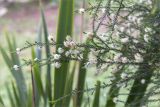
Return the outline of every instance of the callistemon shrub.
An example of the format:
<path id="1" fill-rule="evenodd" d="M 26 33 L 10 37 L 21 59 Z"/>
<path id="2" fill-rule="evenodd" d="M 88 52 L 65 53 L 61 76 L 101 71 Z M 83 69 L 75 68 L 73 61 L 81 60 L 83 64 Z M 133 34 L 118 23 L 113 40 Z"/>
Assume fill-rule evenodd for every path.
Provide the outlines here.
<path id="1" fill-rule="evenodd" d="M 53 35 L 47 35 L 50 42 L 49 45 L 52 47 L 57 45 L 56 51 L 52 52 L 49 60 L 35 60 L 38 64 L 43 65 L 50 63 L 52 63 L 57 69 L 61 67 L 61 63 L 64 61 L 68 61 L 73 60 L 80 62 L 85 62 L 84 68 L 89 69 L 93 66 L 96 66 L 95 72 L 96 74 L 105 72 L 109 72 L 113 75 L 107 78 L 112 82 L 101 85 L 101 89 L 102 88 L 113 86 L 120 89 L 125 87 L 128 91 L 129 89 L 128 93 L 121 94 L 126 96 L 126 100 L 122 100 L 120 96 L 119 98 L 120 93 L 116 95 L 113 99 L 113 103 L 123 103 L 127 106 L 132 107 L 146 106 L 150 103 L 159 101 L 158 97 L 160 88 L 159 86 L 160 78 L 159 80 L 160 52 L 160 32 L 159 17 L 157 13 L 159 13 L 158 8 L 160 7 L 155 8 L 154 2 L 147 0 L 134 1 L 128 0 L 99 0 L 90 3 L 89 7 L 76 10 L 77 13 L 89 17 L 89 29 L 84 31 L 83 36 L 84 41 L 78 42 L 72 39 L 71 35 L 67 35 L 65 41 L 61 44 L 57 44 L 54 39 Z M 47 45 L 49 44 L 35 42 L 32 46 L 35 46 L 41 44 L 41 46 Z M 88 51 L 88 59 L 83 59 L 85 51 Z M 16 71 L 22 65 L 15 65 L 14 68 Z M 17 49 L 17 53 L 21 53 L 19 52 L 26 48 Z M 32 60 L 24 63 L 28 63 L 33 64 Z M 31 45 L 25 46 L 29 48 Z"/>

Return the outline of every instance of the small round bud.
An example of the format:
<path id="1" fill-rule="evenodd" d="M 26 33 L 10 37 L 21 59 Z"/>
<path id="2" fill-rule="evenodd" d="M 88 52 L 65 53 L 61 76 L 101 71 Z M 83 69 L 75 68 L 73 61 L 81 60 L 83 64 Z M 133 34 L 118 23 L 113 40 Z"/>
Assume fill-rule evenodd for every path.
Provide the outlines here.
<path id="1" fill-rule="evenodd" d="M 35 58 L 34 61 L 36 62 L 40 59 L 37 58 Z"/>
<path id="2" fill-rule="evenodd" d="M 72 41 L 72 39 L 70 35 L 67 35 L 66 38 L 67 41 Z"/>
<path id="3" fill-rule="evenodd" d="M 19 49 L 21 48 L 16 48 L 16 52 L 19 56 L 21 50 Z"/>
<path id="4" fill-rule="evenodd" d="M 55 68 L 60 68 L 61 67 L 61 63 L 57 62 L 54 63 Z"/>
<path id="5" fill-rule="evenodd" d="M 87 38 L 91 40 L 92 38 L 93 40 L 93 35 L 95 35 L 91 32 L 88 32 L 87 34 Z"/>
<path id="6" fill-rule="evenodd" d="M 103 13 L 107 12 L 106 11 L 106 8 L 102 8 L 101 11 Z"/>
<path id="7" fill-rule="evenodd" d="M 129 76 L 125 73 L 122 73 L 121 76 L 122 79 L 125 79 Z"/>
<path id="8" fill-rule="evenodd" d="M 123 57 L 121 58 L 122 62 L 123 63 L 127 63 L 128 61 L 127 57 Z"/>
<path id="9" fill-rule="evenodd" d="M 51 42 L 55 42 L 54 39 L 54 37 L 51 33 L 48 37 L 48 40 Z"/>
<path id="10" fill-rule="evenodd" d="M 86 11 L 85 10 L 84 8 L 80 8 L 79 11 L 80 14 L 82 14 Z"/>
<path id="11" fill-rule="evenodd" d="M 117 53 L 114 57 L 114 61 L 117 62 L 121 62 L 121 59 L 122 53 Z"/>
<path id="12" fill-rule="evenodd" d="M 127 36 L 126 38 L 122 38 L 121 41 L 123 43 L 128 43 L 129 42 L 129 38 Z"/>
<path id="13" fill-rule="evenodd" d="M 114 103 L 117 103 L 118 102 L 118 98 L 116 97 L 114 97 L 113 100 Z"/>
<path id="14" fill-rule="evenodd" d="M 67 57 L 71 54 L 70 51 L 66 51 L 65 54 L 66 58 Z"/>
<path id="15" fill-rule="evenodd" d="M 59 60 L 61 57 L 61 55 L 57 54 L 55 54 L 54 57 L 55 60 Z"/>
<path id="16" fill-rule="evenodd" d="M 64 49 L 60 47 L 58 49 L 58 53 L 62 54 L 64 51 Z"/>
<path id="17" fill-rule="evenodd" d="M 136 62 L 138 63 L 143 62 L 143 57 L 138 53 L 137 53 L 134 55 L 135 61 Z"/>
<path id="18" fill-rule="evenodd" d="M 14 65 L 13 68 L 16 72 L 17 71 L 19 70 L 19 66 L 18 65 Z"/>
<path id="19" fill-rule="evenodd" d="M 141 79 L 141 84 L 145 84 L 146 80 L 145 79 Z"/>

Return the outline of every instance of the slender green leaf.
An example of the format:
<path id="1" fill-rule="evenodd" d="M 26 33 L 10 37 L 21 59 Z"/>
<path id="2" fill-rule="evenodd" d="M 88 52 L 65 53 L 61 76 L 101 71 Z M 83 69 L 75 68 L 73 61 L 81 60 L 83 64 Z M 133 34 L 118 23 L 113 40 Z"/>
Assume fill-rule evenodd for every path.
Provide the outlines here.
<path id="1" fill-rule="evenodd" d="M 72 36 L 73 19 L 73 8 L 74 0 L 61 0 L 60 3 L 59 16 L 58 25 L 57 34 L 57 38 L 56 42 L 59 44 L 63 44 L 63 42 L 65 39 L 67 35 L 71 35 Z M 54 100 L 58 99 L 64 95 L 64 91 L 66 83 L 67 76 L 68 70 L 68 63 L 70 62 L 63 62 L 60 68 L 59 69 L 55 69 L 54 80 Z M 61 107 L 62 105 L 62 101 L 60 101 L 55 104 L 55 107 Z M 55 47 L 58 48 L 58 47 L 59 46 Z"/>
<path id="2" fill-rule="evenodd" d="M 7 88 L 7 92 L 11 106 L 12 107 L 17 107 L 15 103 L 15 100 L 12 94 L 11 93 L 10 87 L 9 86 L 5 87 Z"/>
<path id="3" fill-rule="evenodd" d="M 149 47 L 149 48 L 146 49 L 146 53 L 148 54 L 143 55 L 143 56 L 144 61 L 142 62 L 147 64 L 139 65 L 139 69 L 136 71 L 136 75 L 144 75 L 145 73 L 145 76 L 142 76 L 138 78 L 135 78 L 134 82 L 131 88 L 130 93 L 126 101 L 125 106 L 128 107 L 133 106 L 137 107 L 141 106 L 142 102 L 143 102 L 143 98 L 145 94 L 146 90 L 147 92 L 147 87 L 148 87 L 152 77 L 155 70 L 155 68 L 151 65 L 148 64 L 153 61 L 153 59 L 152 55 L 148 56 L 149 51 L 150 52 L 159 53 L 159 50 L 160 44 L 155 42 L 154 40 L 157 39 L 157 35 L 153 35 L 151 36 L 152 38 L 150 43 L 148 43 Z M 160 11 L 160 1 L 158 0 L 154 0 L 153 3 L 154 3 L 150 15 L 149 14 L 146 18 L 146 22 L 145 20 L 144 24 L 153 25 L 152 21 L 151 23 L 150 20 L 151 19 L 155 19 L 155 18 Z M 145 84 L 142 85 L 141 82 L 142 78 L 143 79 L 145 80 Z M 138 95 L 134 94 L 136 93 L 141 93 Z"/>
<path id="4" fill-rule="evenodd" d="M 37 94 L 40 94 L 36 96 L 39 97 L 39 95 L 42 95 L 45 103 L 46 99 L 46 96 L 44 90 L 42 81 L 40 73 L 40 69 L 38 63 L 38 61 L 34 63 L 33 70 L 34 77 L 36 86 L 36 91 L 38 91 Z M 33 47 L 32 50 L 32 58 L 33 62 L 36 57 Z M 38 97 L 37 99 L 39 99 Z M 39 59 L 38 58 L 38 60 L 39 60 Z"/>
<path id="5" fill-rule="evenodd" d="M 76 69 L 76 65 L 75 62 L 73 63 L 71 63 L 73 66 L 71 73 L 68 73 L 66 81 L 66 84 L 65 89 L 64 96 L 70 94 L 72 91 L 72 87 L 73 83 L 74 75 Z M 63 100 L 63 106 L 68 107 L 69 107 L 71 96 L 69 96 Z M 71 66 L 72 65 L 70 65 L 70 66 Z"/>
<path id="6" fill-rule="evenodd" d="M 28 89 L 28 94 L 27 103 L 27 107 L 32 107 L 32 88 L 30 86 Z"/>
<path id="7" fill-rule="evenodd" d="M 92 107 L 99 107 L 100 94 L 100 88 L 101 90 L 100 85 L 101 84 L 100 81 L 97 81 L 95 94 L 94 98 L 93 105 Z"/>
<path id="8" fill-rule="evenodd" d="M 86 77 L 86 72 L 85 63 L 87 62 L 83 61 L 82 61 L 79 66 L 78 75 L 77 85 L 76 88 L 78 91 L 82 91 L 84 88 L 85 81 Z M 83 95 L 83 93 L 77 93 L 76 96 L 75 101 L 76 105 L 75 103 L 76 107 L 81 107 Z M 89 50 L 87 48 L 83 55 L 83 58 L 86 59 L 88 58 L 88 54 Z M 86 43 L 87 44 L 91 41 L 87 40 Z"/>
<path id="9" fill-rule="evenodd" d="M 4 103 L 1 96 L 0 97 L 0 103 L 3 107 L 4 105 Z"/>
<path id="10" fill-rule="evenodd" d="M 26 90 L 26 86 L 25 81 L 21 68 L 19 70 L 19 72 L 18 72 L 13 69 L 12 68 L 14 64 L 20 65 L 18 56 L 17 55 L 15 52 L 16 48 L 15 46 L 17 45 L 15 44 L 16 42 L 14 38 L 12 39 L 13 41 L 12 43 L 9 37 L 8 33 L 6 33 L 6 37 L 9 48 L 10 54 L 11 58 L 10 58 L 2 47 L 0 47 L 1 52 L 4 59 L 7 65 L 10 69 L 10 73 L 11 72 L 13 76 L 16 81 L 16 82 L 18 89 L 21 100 L 21 102 L 25 107 L 26 102 L 25 104 L 27 95 Z"/>
<path id="11" fill-rule="evenodd" d="M 42 28 L 42 22 L 41 20 L 38 30 L 38 34 L 36 40 L 38 42 L 42 42 L 43 29 Z M 40 50 L 39 47 L 36 47 L 36 57 L 40 60 L 41 60 L 42 54 L 41 48 Z"/>
<path id="12" fill-rule="evenodd" d="M 16 106 L 21 107 L 19 106 L 23 106 L 21 104 L 21 100 L 17 92 L 16 86 L 15 88 L 13 81 L 12 84 L 13 95 L 16 102 Z"/>
<path id="13" fill-rule="evenodd" d="M 13 64 L 6 52 L 1 46 L 0 44 L 0 50 L 3 57 L 9 69 L 11 69 L 11 68 Z M 11 73 L 13 73 L 12 71 Z"/>
<path id="14" fill-rule="evenodd" d="M 51 65 L 49 64 L 47 64 L 47 70 L 46 85 L 46 91 L 48 94 L 49 101 L 53 100 L 52 99 L 52 89 L 51 74 Z M 46 23 L 44 13 L 42 7 L 41 8 L 41 12 L 42 22 L 44 35 L 45 43 L 48 44 L 49 44 L 48 37 L 48 32 Z M 46 52 L 46 56 L 49 60 L 50 56 L 50 49 L 49 45 L 45 45 Z M 50 107 L 52 106 L 50 103 Z"/>

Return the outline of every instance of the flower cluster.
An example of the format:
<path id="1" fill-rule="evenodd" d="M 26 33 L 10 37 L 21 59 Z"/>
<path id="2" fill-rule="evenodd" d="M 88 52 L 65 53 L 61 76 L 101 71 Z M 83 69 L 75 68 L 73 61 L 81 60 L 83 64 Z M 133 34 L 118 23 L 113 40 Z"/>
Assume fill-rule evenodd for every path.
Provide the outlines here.
<path id="1" fill-rule="evenodd" d="M 98 74 L 104 71 L 110 72 L 112 74 L 112 78 L 110 78 L 111 84 L 115 84 L 116 87 L 120 88 L 124 88 L 129 85 L 133 84 L 133 80 L 137 80 L 141 85 L 145 85 L 149 82 L 146 77 L 147 71 L 143 73 L 134 72 L 140 70 L 149 68 L 155 70 L 159 69 L 158 65 L 160 61 L 159 56 L 160 58 L 159 51 L 160 46 L 159 44 L 160 40 L 157 36 L 160 34 L 157 24 L 150 25 L 148 24 L 150 20 L 145 17 L 150 15 L 150 7 L 146 7 L 139 5 L 139 7 L 135 4 L 129 7 L 121 6 L 120 2 L 112 1 L 110 7 L 105 7 L 109 5 L 108 4 L 104 6 L 100 3 L 97 5 L 87 9 L 81 8 L 77 11 L 81 14 L 83 14 L 86 12 L 93 12 L 95 13 L 90 15 L 93 20 L 92 32 L 84 32 L 84 35 L 87 35 L 87 40 L 83 42 L 79 43 L 74 40 L 70 35 L 66 35 L 66 37 L 63 43 L 56 46 L 56 52 L 50 55 L 50 59 L 44 60 L 35 59 L 34 62 L 38 62 L 40 64 L 45 64 L 52 63 L 56 69 L 61 67 L 63 61 L 68 61 L 73 60 L 78 61 L 83 63 L 85 69 L 89 69 L 92 67 L 96 67 L 95 72 Z M 49 35 L 48 38 L 49 41 L 56 44 L 53 35 Z M 115 3 L 119 3 L 120 7 L 119 6 L 117 11 L 115 8 L 111 6 Z M 20 66 L 15 64 L 13 67 L 14 70 L 18 71 Z M 19 54 L 23 49 L 17 48 L 15 53 Z M 118 97 L 113 98 L 113 102 L 116 103 L 119 101 Z M 151 5 L 150 0 L 147 1 L 146 6 Z M 139 3 L 144 3 L 144 0 L 140 0 Z M 98 15 L 102 13 L 104 15 Z M 150 67 L 157 65 L 156 67 Z M 52 43 L 48 45 L 53 45 Z M 158 79 L 152 80 L 154 81 Z"/>

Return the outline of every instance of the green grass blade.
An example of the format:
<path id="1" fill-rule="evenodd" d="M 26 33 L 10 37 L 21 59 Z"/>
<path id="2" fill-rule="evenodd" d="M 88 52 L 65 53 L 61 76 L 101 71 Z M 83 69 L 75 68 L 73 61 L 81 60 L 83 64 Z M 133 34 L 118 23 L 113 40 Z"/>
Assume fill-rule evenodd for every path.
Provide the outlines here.
<path id="1" fill-rule="evenodd" d="M 32 90 L 30 86 L 28 89 L 28 94 L 27 103 L 27 107 L 32 107 Z"/>
<path id="2" fill-rule="evenodd" d="M 46 80 L 47 78 L 46 83 L 46 91 L 48 94 L 49 101 L 53 100 L 52 99 L 52 89 L 51 74 L 51 65 L 49 64 L 47 64 L 47 75 Z M 44 35 L 45 43 L 48 44 L 49 44 L 48 37 L 48 32 L 46 23 L 44 13 L 42 7 L 41 8 L 41 12 L 42 22 Z M 46 56 L 49 60 L 50 54 L 50 49 L 49 45 L 45 45 L 46 52 Z M 52 106 L 50 103 L 50 107 Z"/>
<path id="3" fill-rule="evenodd" d="M 3 59 L 4 57 L 5 62 L 10 70 L 11 70 L 11 68 L 13 64 L 10 58 L 7 54 L 5 50 L 1 47 L 1 46 L 0 44 L 0 49 Z M 11 72 L 12 74 L 14 73 L 12 72 Z"/>
<path id="4" fill-rule="evenodd" d="M 10 37 L 9 39 L 9 35 L 6 31 L 6 39 L 8 44 L 9 50 L 9 52 L 14 52 L 16 50 L 11 42 Z M 19 59 L 18 59 L 16 54 L 12 53 L 10 54 L 11 56 L 11 60 L 13 63 L 14 64 L 20 65 L 19 64 Z"/>
<path id="5" fill-rule="evenodd" d="M 125 70 L 124 67 L 124 66 L 118 71 L 116 71 L 118 72 L 114 74 L 115 80 L 113 80 L 113 84 L 110 88 L 108 94 L 107 93 L 107 98 L 105 107 L 116 107 L 116 103 L 113 102 L 113 98 L 117 97 L 118 93 L 119 93 L 120 87 L 117 87 L 114 83 L 118 83 L 120 81 L 121 77 L 120 77 L 122 72 Z"/>
<path id="6" fill-rule="evenodd" d="M 147 45 L 149 45 L 149 48 L 146 49 L 146 53 L 148 53 L 144 55 L 143 56 L 144 61 L 141 63 L 147 63 L 145 64 L 139 65 L 139 69 L 136 71 L 136 75 L 144 75 L 138 78 L 135 78 L 134 82 L 131 88 L 130 93 L 125 104 L 126 107 L 133 106 L 137 107 L 141 106 L 141 105 L 143 102 L 143 98 L 145 95 L 146 90 L 147 92 L 147 87 L 149 86 L 151 79 L 155 70 L 155 69 L 152 64 L 151 66 L 149 63 L 152 62 L 154 62 L 152 55 L 148 56 L 149 55 L 147 54 L 151 52 L 158 53 L 159 53 L 159 47 L 160 47 L 159 43 L 157 43 L 153 40 L 157 39 L 157 35 L 152 35 L 151 38 L 151 42 Z M 144 24 L 148 25 L 149 26 L 154 24 L 150 21 L 150 19 L 154 19 L 154 21 L 157 17 L 157 13 L 159 13 L 160 11 L 160 1 L 158 0 L 154 0 L 152 1 L 153 3 L 153 7 L 152 7 L 150 15 L 149 14 L 146 18 L 145 16 L 145 20 Z M 143 79 L 146 81 L 145 84 L 142 85 L 141 82 L 142 78 Z M 136 95 L 136 93 L 141 93 L 138 95 Z M 158 32 L 157 34 L 159 34 Z"/>
<path id="7" fill-rule="evenodd" d="M 16 42 L 14 38 L 12 39 L 13 41 L 11 42 L 11 39 L 10 39 L 8 34 L 6 34 L 6 37 L 10 53 L 11 58 L 8 56 L 4 49 L 0 46 L 0 50 L 5 61 L 10 70 L 10 72 L 11 72 L 13 76 L 16 81 L 17 86 L 18 88 L 19 94 L 21 98 L 21 102 L 24 106 L 26 103 L 25 104 L 27 96 L 26 90 L 26 86 L 25 81 L 21 68 L 20 67 L 19 72 L 16 71 L 12 69 L 13 65 L 15 64 L 20 65 L 19 60 L 19 59 L 16 53 L 12 53 L 15 52 L 16 48 Z"/>
<path id="8" fill-rule="evenodd" d="M 15 99 L 13 97 L 11 93 L 10 88 L 9 86 L 5 87 L 7 88 L 7 92 L 9 99 L 9 101 L 11 105 L 11 107 L 17 107 L 15 103 Z"/>
<path id="9" fill-rule="evenodd" d="M 100 88 L 101 90 L 100 85 L 101 84 L 100 81 L 97 81 L 95 94 L 93 102 L 93 106 L 91 107 L 99 107 L 100 93 Z"/>
<path id="10" fill-rule="evenodd" d="M 35 78 L 36 91 L 39 91 L 35 93 L 39 94 L 36 96 L 39 97 L 41 94 L 44 100 L 45 103 L 46 101 L 46 96 L 44 90 L 42 81 L 40 73 L 40 69 L 38 64 L 39 63 L 35 62 L 33 68 L 34 80 Z M 32 58 L 33 62 L 36 57 L 36 55 L 33 48 L 32 49 Z M 38 99 L 40 98 L 36 98 Z"/>
<path id="11" fill-rule="evenodd" d="M 146 91 L 151 79 L 153 72 L 154 71 L 150 65 L 141 65 L 137 71 L 136 70 L 136 74 L 141 75 L 146 74 L 144 77 L 136 78 L 134 82 L 130 91 L 130 93 L 126 101 L 125 107 L 136 106 L 134 107 L 139 107 L 141 104 L 142 99 L 144 96 Z M 141 82 L 142 79 L 145 79 L 146 83 L 145 81 L 145 84 L 142 85 Z M 138 95 L 132 93 L 134 93 L 141 93 Z M 145 62 L 147 62 L 146 60 Z"/>
<path id="12" fill-rule="evenodd" d="M 16 86 L 15 88 L 13 81 L 12 84 L 13 95 L 16 102 L 16 106 L 21 107 L 22 105 L 21 104 L 21 100 L 17 92 Z"/>
<path id="13" fill-rule="evenodd" d="M 57 38 L 56 42 L 59 44 L 63 44 L 63 42 L 65 39 L 67 35 L 71 35 L 72 36 L 73 19 L 73 8 L 74 0 L 61 0 L 60 3 L 59 16 L 58 25 L 57 34 Z M 61 67 L 59 69 L 55 69 L 54 82 L 54 100 L 55 100 L 63 96 L 64 95 L 64 91 L 66 83 L 67 76 L 68 70 L 68 63 L 70 62 L 63 62 Z M 60 101 L 56 103 L 55 107 L 61 107 L 62 105 L 62 101 Z M 58 48 L 57 46 L 56 48 Z"/>
<path id="14" fill-rule="evenodd" d="M 72 91 L 72 87 L 73 83 L 74 75 L 76 68 L 76 64 L 74 63 L 75 64 L 71 63 L 73 66 L 71 73 L 68 73 L 66 83 L 65 89 L 64 96 L 70 94 Z M 63 100 L 63 106 L 68 107 L 69 107 L 71 96 L 69 96 Z M 70 64 L 70 66 L 71 66 L 71 65 Z"/>
<path id="15" fill-rule="evenodd" d="M 33 68 L 33 75 L 34 79 L 33 77 L 34 80 L 33 81 L 35 85 L 35 95 L 36 99 L 35 97 L 36 101 L 35 99 L 36 103 L 36 106 L 38 107 L 40 99 L 41 94 L 43 97 L 44 94 L 44 92 L 42 82 L 40 73 L 40 69 L 37 62 L 35 62 Z M 33 62 L 36 57 L 36 55 L 33 47 L 31 51 L 32 56 L 32 60 Z M 45 97 L 42 98 L 46 99 L 45 98 Z"/>
<path id="16" fill-rule="evenodd" d="M 85 64 L 85 62 L 81 62 L 80 65 L 78 73 L 78 75 L 77 88 L 75 88 L 79 91 L 82 91 L 84 88 L 86 76 L 86 69 L 84 68 Z M 76 107 L 81 107 L 83 95 L 83 93 L 78 93 L 76 94 L 76 98 L 75 102 L 76 104 L 75 103 Z"/>
<path id="17" fill-rule="evenodd" d="M 38 30 L 38 34 L 36 40 L 38 42 L 42 42 L 42 37 L 43 33 L 42 29 L 43 31 L 42 26 L 42 22 L 41 20 Z M 42 54 L 41 48 L 40 50 L 39 47 L 36 47 L 36 57 L 40 60 L 41 60 Z"/>
<path id="18" fill-rule="evenodd" d="M 4 106 L 4 103 L 1 96 L 0 97 L 0 105 L 3 106 Z"/>
<path id="19" fill-rule="evenodd" d="M 79 66 L 78 75 L 77 85 L 76 88 L 78 91 L 82 91 L 84 88 L 86 76 L 86 72 L 85 63 L 87 62 L 83 61 L 82 61 Z M 78 93 L 76 94 L 75 103 L 76 103 L 75 106 L 77 107 L 81 107 L 83 95 L 83 93 Z M 87 50 L 83 53 L 83 58 L 86 59 L 88 58 L 88 54 L 89 50 L 85 49 Z M 86 43 L 87 45 L 89 42 L 89 40 L 87 40 Z"/>

